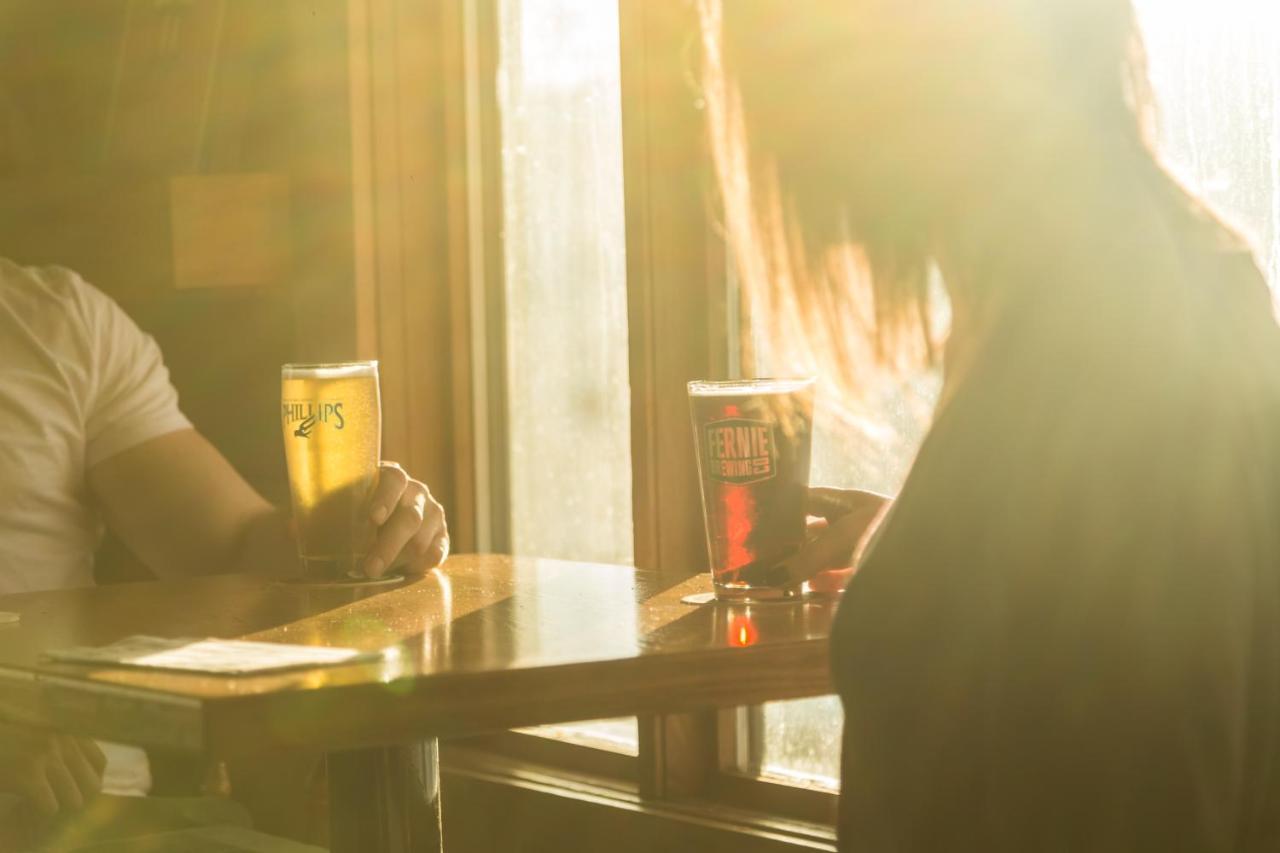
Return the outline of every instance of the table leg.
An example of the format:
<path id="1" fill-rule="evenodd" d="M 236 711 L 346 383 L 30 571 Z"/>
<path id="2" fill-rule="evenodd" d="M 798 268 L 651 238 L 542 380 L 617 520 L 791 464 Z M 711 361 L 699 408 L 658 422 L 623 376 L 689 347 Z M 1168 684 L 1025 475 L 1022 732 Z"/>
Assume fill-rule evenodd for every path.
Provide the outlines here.
<path id="1" fill-rule="evenodd" d="M 330 848 L 333 853 L 442 853 L 440 794 L 437 742 L 433 739 L 410 745 L 330 753 L 327 764 L 330 801 Z"/>

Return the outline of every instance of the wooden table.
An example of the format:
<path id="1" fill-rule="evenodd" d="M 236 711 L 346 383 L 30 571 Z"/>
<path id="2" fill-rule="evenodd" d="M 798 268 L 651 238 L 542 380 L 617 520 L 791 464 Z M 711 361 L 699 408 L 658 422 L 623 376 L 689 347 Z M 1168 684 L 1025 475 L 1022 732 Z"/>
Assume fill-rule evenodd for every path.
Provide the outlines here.
<path id="1" fill-rule="evenodd" d="M 434 738 L 548 723 L 741 705 L 829 693 L 827 641 L 834 605 L 829 603 L 689 606 L 680 597 L 710 589 L 703 575 L 669 588 L 652 574 L 630 568 L 539 559 L 463 555 L 419 580 L 388 587 L 310 588 L 235 575 L 0 597 L 0 610 L 21 613 L 20 625 L 0 628 L 0 718 L 121 742 L 223 756 L 302 748 L 328 751 L 334 852 L 439 849 L 438 773 Z M 246 677 L 221 677 L 53 664 L 40 658 L 43 651 L 71 645 L 100 644 L 138 633 L 166 636 L 221 637 L 390 650 L 379 662 Z"/>

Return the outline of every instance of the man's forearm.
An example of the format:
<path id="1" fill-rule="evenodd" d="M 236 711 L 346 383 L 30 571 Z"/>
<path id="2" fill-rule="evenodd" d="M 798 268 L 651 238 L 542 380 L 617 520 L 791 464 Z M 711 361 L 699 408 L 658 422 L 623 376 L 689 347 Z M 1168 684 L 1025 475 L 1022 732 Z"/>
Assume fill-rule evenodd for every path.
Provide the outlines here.
<path id="1" fill-rule="evenodd" d="M 161 578 L 249 571 L 280 577 L 296 571 L 297 555 L 289 532 L 288 513 L 271 506 L 204 437 L 191 428 L 160 436 L 100 461 L 87 471 L 88 484 L 107 521 L 123 542 Z"/>
<path id="2" fill-rule="evenodd" d="M 295 539 L 291 530 L 291 516 L 287 509 L 271 507 L 248 518 L 241 534 L 236 556 L 228 571 L 261 575 L 269 577 L 292 577 L 300 574 L 300 563 Z"/>

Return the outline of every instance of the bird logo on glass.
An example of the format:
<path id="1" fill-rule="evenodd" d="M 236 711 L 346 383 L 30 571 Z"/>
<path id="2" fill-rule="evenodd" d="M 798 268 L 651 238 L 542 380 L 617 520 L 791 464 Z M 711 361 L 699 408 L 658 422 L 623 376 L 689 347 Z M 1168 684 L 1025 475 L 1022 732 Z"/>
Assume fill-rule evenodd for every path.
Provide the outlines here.
<path id="1" fill-rule="evenodd" d="M 304 419 L 294 431 L 295 436 L 303 438 L 310 438 L 311 433 L 314 428 L 317 418 L 313 415 Z"/>

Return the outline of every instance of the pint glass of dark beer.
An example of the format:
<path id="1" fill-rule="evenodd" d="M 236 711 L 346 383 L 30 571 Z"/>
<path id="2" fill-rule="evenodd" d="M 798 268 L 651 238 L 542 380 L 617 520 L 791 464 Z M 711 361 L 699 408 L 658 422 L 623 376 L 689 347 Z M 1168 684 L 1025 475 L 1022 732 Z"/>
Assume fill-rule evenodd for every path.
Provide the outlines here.
<path id="1" fill-rule="evenodd" d="M 806 524 L 805 502 L 809 482 L 815 385 L 812 379 L 761 380 L 722 382 L 691 382 L 688 390 L 699 465 L 708 551 L 717 598 L 763 600 L 792 597 L 800 592 L 783 584 L 776 569 L 780 562 L 795 554 L 805 542 Z"/>

